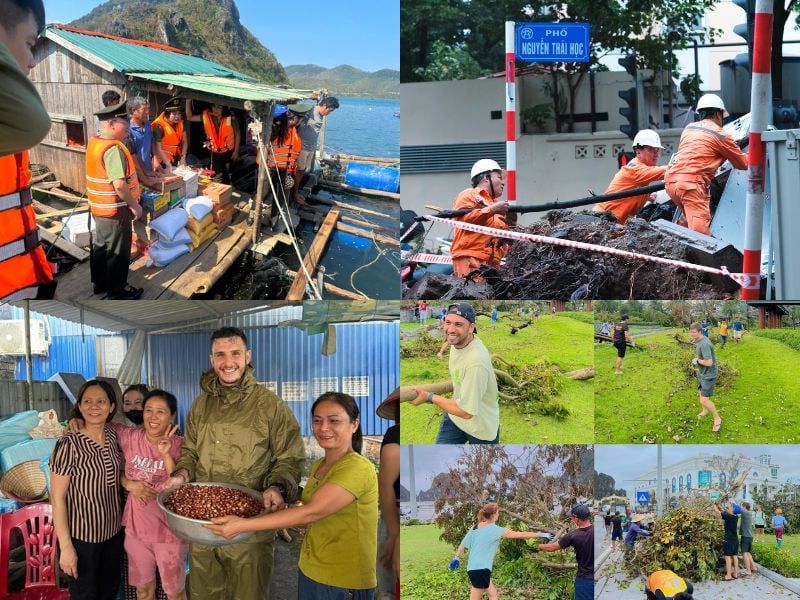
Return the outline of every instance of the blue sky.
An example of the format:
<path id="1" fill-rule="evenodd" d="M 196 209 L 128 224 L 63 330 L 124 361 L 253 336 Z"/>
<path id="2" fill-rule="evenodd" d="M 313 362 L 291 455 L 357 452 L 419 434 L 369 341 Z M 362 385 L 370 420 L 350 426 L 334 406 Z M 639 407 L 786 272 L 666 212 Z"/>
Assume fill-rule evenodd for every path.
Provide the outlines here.
<path id="1" fill-rule="evenodd" d="M 268 48 L 275 53 L 282 65 L 315 64 L 329 68 L 346 63 L 367 71 L 373 71 L 384 68 L 399 69 L 399 0 L 348 0 L 341 2 L 306 0 L 299 2 L 279 2 L 275 0 L 236 0 L 240 15 L 240 21 Z M 103 2 L 95 0 L 45 0 L 47 22 L 67 23 L 84 15 Z"/>

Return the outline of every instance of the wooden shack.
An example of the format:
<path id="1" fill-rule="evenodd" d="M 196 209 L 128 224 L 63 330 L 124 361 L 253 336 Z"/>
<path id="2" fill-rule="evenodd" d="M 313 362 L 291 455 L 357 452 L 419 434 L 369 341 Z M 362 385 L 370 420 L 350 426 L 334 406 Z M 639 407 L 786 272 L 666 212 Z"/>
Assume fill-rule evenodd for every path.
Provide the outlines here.
<path id="1" fill-rule="evenodd" d="M 788 312 L 784 306 L 780 304 L 771 302 L 749 302 L 748 305 L 757 308 L 758 312 L 758 329 L 778 329 L 782 327 L 784 316 L 788 315 Z"/>
<path id="2" fill-rule="evenodd" d="M 78 192 L 85 191 L 85 151 L 87 140 L 98 131 L 94 113 L 102 107 L 101 95 L 108 90 L 116 90 L 124 99 L 139 95 L 146 96 L 150 102 L 151 119 L 155 118 L 162 104 L 173 95 L 227 106 L 235 111 L 248 111 L 251 115 L 268 116 L 275 102 L 285 103 L 311 97 L 309 92 L 267 85 L 232 69 L 170 46 L 113 36 L 56 24 L 47 26 L 34 50 L 36 65 L 29 74 L 51 116 L 52 126 L 47 136 L 31 153 L 31 162 L 44 164 L 53 171 L 64 186 Z M 201 154 L 204 137 L 201 123 L 190 123 L 190 148 Z M 244 128 L 247 122 L 246 114 L 240 114 L 239 126 Z M 247 139 L 242 129 L 242 140 Z"/>

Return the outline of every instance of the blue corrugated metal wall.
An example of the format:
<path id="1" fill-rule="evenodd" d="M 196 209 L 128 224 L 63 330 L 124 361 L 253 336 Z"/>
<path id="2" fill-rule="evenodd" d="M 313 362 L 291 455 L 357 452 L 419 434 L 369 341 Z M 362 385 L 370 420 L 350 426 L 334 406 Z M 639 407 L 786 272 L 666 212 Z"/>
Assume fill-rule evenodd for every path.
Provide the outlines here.
<path id="1" fill-rule="evenodd" d="M 307 382 L 308 390 L 304 400 L 288 402 L 301 427 L 303 435 L 311 435 L 309 408 L 312 402 L 312 379 L 317 378 L 336 378 L 340 391 L 343 377 L 369 376 L 368 396 L 356 396 L 361 412 L 364 435 L 380 435 L 393 423 L 376 417 L 374 410 L 385 397 L 399 385 L 399 323 L 372 322 L 336 324 L 336 352 L 328 357 L 321 354 L 324 334 L 309 336 L 295 327 L 244 329 L 250 346 L 257 379 L 264 382 L 277 381 L 279 396 L 284 382 L 292 381 Z M 179 419 L 183 422 L 194 398 L 200 394 L 199 379 L 201 372 L 209 368 L 209 333 L 183 333 L 153 336 L 151 343 L 151 361 L 153 372 L 150 378 L 150 387 L 161 387 L 175 394 L 179 401 Z"/>
<path id="2" fill-rule="evenodd" d="M 97 370 L 95 335 L 115 335 L 111 332 L 88 326 L 82 328 L 80 324 L 44 315 L 31 311 L 31 319 L 48 321 L 52 341 L 47 356 L 33 356 L 33 379 L 41 381 L 46 380 L 59 371 L 79 373 L 88 378 L 95 377 Z M 25 357 L 17 357 L 15 373 L 16 380 L 26 380 Z M 24 309 L 11 305 L 6 305 L 8 319 L 24 319 Z"/>

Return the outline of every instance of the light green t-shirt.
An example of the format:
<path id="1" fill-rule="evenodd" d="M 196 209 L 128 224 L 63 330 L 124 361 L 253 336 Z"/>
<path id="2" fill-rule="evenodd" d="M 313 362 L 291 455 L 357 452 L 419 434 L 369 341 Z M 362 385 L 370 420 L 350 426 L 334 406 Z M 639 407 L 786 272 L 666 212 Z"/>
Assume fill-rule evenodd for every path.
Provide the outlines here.
<path id="1" fill-rule="evenodd" d="M 454 388 L 453 397 L 462 410 L 474 416 L 469 420 L 450 414 L 450 418 L 457 427 L 466 433 L 482 440 L 493 440 L 497 436 L 499 425 L 499 404 L 497 383 L 489 352 L 479 338 L 474 337 L 472 342 L 462 349 L 451 346 L 449 360 L 449 371 Z"/>
<path id="2" fill-rule="evenodd" d="M 120 179 L 125 179 L 126 163 L 122 150 L 117 147 L 111 147 L 104 153 L 103 158 L 108 180 L 114 181 Z M 99 137 L 106 139 L 112 139 L 112 136 L 101 132 Z"/>
<path id="3" fill-rule="evenodd" d="M 299 566 L 304 575 L 314 581 L 327 585 L 351 589 L 371 589 L 377 586 L 376 569 L 378 512 L 378 485 L 375 466 L 359 454 L 352 452 L 338 460 L 322 479 L 318 480 L 315 475 L 323 460 L 314 463 L 302 495 L 302 503 L 309 503 L 318 489 L 326 483 L 338 485 L 354 496 L 355 500 L 339 511 L 309 525 L 301 548 Z"/>

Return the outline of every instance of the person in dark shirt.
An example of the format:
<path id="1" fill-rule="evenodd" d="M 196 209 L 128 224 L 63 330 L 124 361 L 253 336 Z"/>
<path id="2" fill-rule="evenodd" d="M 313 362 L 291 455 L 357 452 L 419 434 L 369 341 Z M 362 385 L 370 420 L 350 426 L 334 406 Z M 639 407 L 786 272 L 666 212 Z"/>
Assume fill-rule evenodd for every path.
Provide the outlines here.
<path id="1" fill-rule="evenodd" d="M 621 322 L 613 326 L 613 346 L 617 349 L 618 355 L 616 363 L 616 369 L 615 373 L 618 375 L 622 375 L 622 365 L 628 343 L 632 343 L 632 339 L 629 332 L 628 323 L 629 316 L 626 314 L 621 315 Z"/>
<path id="2" fill-rule="evenodd" d="M 612 527 L 612 532 L 611 536 L 612 542 L 612 551 L 616 552 L 618 544 L 622 541 L 623 534 L 622 529 L 622 522 L 623 518 L 618 510 L 611 519 Z"/>
<path id="3" fill-rule="evenodd" d="M 612 516 L 610 510 L 605 512 L 604 519 L 604 523 L 606 531 L 605 538 L 607 539 L 611 533 L 611 526 Z"/>
<path id="4" fill-rule="evenodd" d="M 723 580 L 728 581 L 738 578 L 739 574 L 739 565 L 738 558 L 739 542 L 737 529 L 738 523 L 738 516 L 741 510 L 737 503 L 732 502 L 723 510 L 714 504 L 714 511 L 723 518 L 724 526 L 724 544 L 723 551 L 726 567 L 726 574 Z M 730 570 L 733 564 L 733 572 Z"/>
<path id="5" fill-rule="evenodd" d="M 400 434 L 399 387 L 378 406 L 376 413 L 379 417 L 396 422 L 386 430 L 381 444 L 379 477 L 379 503 L 381 514 L 381 521 L 379 527 L 379 538 L 384 542 L 379 548 L 379 561 L 383 568 L 392 572 L 394 581 L 392 589 L 396 597 L 400 598 L 399 577 L 399 559 L 400 541 L 399 507 L 400 485 L 399 475 L 400 467 Z M 383 573 L 379 573 L 379 587 L 383 583 L 382 578 Z"/>
<path id="6" fill-rule="evenodd" d="M 577 505 L 572 508 L 571 513 L 572 520 L 577 528 L 551 543 L 539 544 L 538 550 L 544 552 L 553 552 L 572 547 L 576 553 L 577 569 L 574 590 L 574 600 L 592 600 L 594 596 L 594 542 L 593 538 L 594 528 L 591 522 L 591 513 L 588 507 L 583 505 Z"/>

